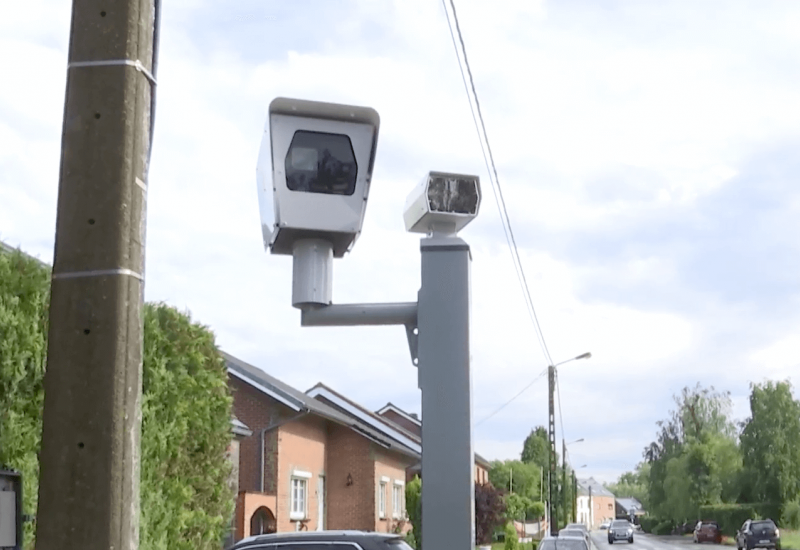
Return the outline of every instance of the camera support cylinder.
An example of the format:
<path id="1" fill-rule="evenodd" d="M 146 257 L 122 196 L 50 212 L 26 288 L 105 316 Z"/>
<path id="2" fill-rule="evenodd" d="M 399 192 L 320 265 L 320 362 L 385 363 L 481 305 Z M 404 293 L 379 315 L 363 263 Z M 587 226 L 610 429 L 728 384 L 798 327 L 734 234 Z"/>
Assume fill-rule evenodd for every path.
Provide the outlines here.
<path id="1" fill-rule="evenodd" d="M 292 303 L 295 308 L 302 308 L 313 305 L 330 305 L 332 300 L 333 243 L 322 239 L 302 239 L 294 243 L 293 250 L 293 276 Z"/>

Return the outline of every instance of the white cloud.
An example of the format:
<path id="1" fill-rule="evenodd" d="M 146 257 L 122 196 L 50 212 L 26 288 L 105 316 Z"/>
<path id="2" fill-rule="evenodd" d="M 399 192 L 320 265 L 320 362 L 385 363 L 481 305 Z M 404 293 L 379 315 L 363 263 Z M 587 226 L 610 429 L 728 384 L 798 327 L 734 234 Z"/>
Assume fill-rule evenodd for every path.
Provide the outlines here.
<path id="1" fill-rule="evenodd" d="M 738 416 L 746 416 L 747 382 L 763 376 L 784 377 L 796 369 L 798 316 L 759 313 L 772 298 L 762 291 L 754 305 L 737 303 L 729 293 L 711 293 L 693 281 L 716 275 L 691 271 L 686 256 L 713 256 L 725 243 L 688 234 L 708 223 L 733 233 L 722 202 L 718 212 L 698 211 L 746 177 L 780 206 L 778 220 L 796 218 L 800 195 L 766 185 L 784 159 L 757 160 L 759 151 L 796 136 L 800 113 L 796 106 L 800 10 L 790 4 L 714 4 L 710 6 L 612 3 L 604 8 L 585 2 L 506 2 L 501 9 L 476 0 L 462 0 L 457 7 L 515 235 L 550 353 L 556 362 L 590 350 L 594 358 L 562 366 L 563 425 L 568 436 L 587 440 L 572 452 L 588 465 L 585 473 L 604 480 L 634 466 L 654 431 L 654 422 L 668 413 L 671 393 L 701 380 L 735 392 Z M 485 198 L 480 216 L 463 234 L 473 247 L 473 372 L 475 421 L 483 419 L 539 375 L 545 365 L 505 242 L 441 3 L 414 1 L 344 3 L 339 11 L 319 3 L 333 29 L 326 39 L 300 12 L 249 1 L 233 8 L 201 0 L 165 3 L 159 71 L 158 108 L 148 204 L 147 297 L 186 308 L 216 331 L 221 346 L 303 390 L 320 380 L 375 409 L 388 401 L 418 411 L 419 389 L 402 328 L 302 329 L 290 302 L 291 260 L 263 253 L 255 191 L 255 163 L 269 101 L 278 94 L 374 106 L 382 116 L 378 161 L 363 233 L 350 257 L 335 263 L 334 294 L 336 302 L 413 301 L 420 283 L 418 238 L 404 233 L 401 216 L 404 197 L 430 168 L 481 174 Z M 52 253 L 70 13 L 67 0 L 34 0 L 0 7 L 0 58 L 11 85 L 0 86 L 0 237 L 49 260 Z M 476 430 L 476 451 L 490 458 L 516 458 L 528 431 L 546 419 L 546 385 L 543 379 Z M 754 265 L 751 274 L 728 268 L 723 282 L 734 288 L 759 288 L 768 276 Z M 794 231 L 777 229 L 770 243 L 778 257 L 796 258 Z M 595 240 L 621 231 L 622 242 Z"/>

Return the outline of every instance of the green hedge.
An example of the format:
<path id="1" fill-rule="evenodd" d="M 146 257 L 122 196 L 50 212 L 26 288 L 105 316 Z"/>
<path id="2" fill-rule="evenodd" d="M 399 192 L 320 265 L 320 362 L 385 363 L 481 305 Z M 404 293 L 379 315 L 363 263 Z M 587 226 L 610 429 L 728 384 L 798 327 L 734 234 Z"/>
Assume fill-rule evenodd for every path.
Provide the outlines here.
<path id="1" fill-rule="evenodd" d="M 773 506 L 769 504 L 760 503 L 756 504 L 725 504 L 700 506 L 700 520 L 717 521 L 723 534 L 730 536 L 734 536 L 743 523 L 749 519 L 765 517 L 771 517 L 775 518 L 772 513 Z"/>
<path id="2" fill-rule="evenodd" d="M 141 448 L 141 550 L 218 550 L 229 527 L 235 497 L 228 483 L 230 467 L 225 453 L 232 437 L 230 425 L 231 401 L 224 363 L 215 346 L 213 333 L 205 327 L 192 322 L 189 316 L 163 304 L 147 304 L 144 310 L 143 421 Z M 50 281 L 50 268 L 19 251 L 7 252 L 0 250 L 0 463 L 23 474 L 24 514 L 35 515 L 37 507 L 44 372 L 46 361 Z M 33 523 L 26 523 L 26 549 L 34 545 Z"/>

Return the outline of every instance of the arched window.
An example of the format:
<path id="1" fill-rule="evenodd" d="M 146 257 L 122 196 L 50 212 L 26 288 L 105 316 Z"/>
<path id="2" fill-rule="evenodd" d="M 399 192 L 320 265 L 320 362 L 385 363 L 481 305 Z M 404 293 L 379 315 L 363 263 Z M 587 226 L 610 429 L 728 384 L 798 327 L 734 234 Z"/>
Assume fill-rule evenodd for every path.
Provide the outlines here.
<path id="1" fill-rule="evenodd" d="M 273 513 L 266 507 L 261 506 L 253 514 L 250 521 L 250 536 L 265 534 L 276 533 L 276 521 Z"/>

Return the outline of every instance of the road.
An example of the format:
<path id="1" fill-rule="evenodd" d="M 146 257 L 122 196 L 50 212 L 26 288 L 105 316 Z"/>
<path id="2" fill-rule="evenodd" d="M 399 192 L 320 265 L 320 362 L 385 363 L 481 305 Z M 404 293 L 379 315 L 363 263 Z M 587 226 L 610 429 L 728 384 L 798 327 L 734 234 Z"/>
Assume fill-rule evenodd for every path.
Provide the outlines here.
<path id="1" fill-rule="evenodd" d="M 733 550 L 730 546 L 719 545 L 711 543 L 703 543 L 700 545 L 695 545 L 690 537 L 672 536 L 658 536 L 636 533 L 634 536 L 634 543 L 630 544 L 626 542 L 615 542 L 612 547 L 622 547 L 618 550 L 723 550 Z M 608 544 L 606 531 L 592 531 L 591 537 L 597 550 L 611 550 L 612 546 Z"/>

